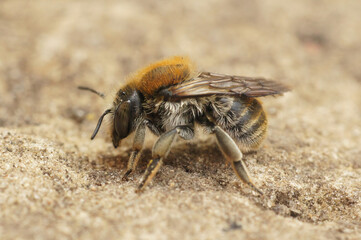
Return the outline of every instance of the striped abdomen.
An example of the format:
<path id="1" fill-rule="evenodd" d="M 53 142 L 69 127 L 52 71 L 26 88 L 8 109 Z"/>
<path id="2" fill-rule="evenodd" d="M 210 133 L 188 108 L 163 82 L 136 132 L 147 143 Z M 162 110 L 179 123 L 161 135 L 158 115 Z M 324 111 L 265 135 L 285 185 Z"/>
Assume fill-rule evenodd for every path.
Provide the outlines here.
<path id="1" fill-rule="evenodd" d="M 263 110 L 261 103 L 257 99 L 244 96 L 239 97 L 216 97 L 215 101 L 212 103 L 213 115 L 216 120 L 218 125 L 220 126 L 234 138 L 239 145 L 240 149 L 244 151 L 254 150 L 258 148 L 262 141 L 265 137 L 267 129 L 267 119 L 266 114 Z"/>

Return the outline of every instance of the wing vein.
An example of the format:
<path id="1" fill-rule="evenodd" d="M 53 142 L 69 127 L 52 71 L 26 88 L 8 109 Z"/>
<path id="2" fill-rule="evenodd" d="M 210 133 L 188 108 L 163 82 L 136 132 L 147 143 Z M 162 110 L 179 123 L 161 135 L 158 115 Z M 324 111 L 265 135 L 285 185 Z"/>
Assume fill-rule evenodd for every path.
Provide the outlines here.
<path id="1" fill-rule="evenodd" d="M 221 74 L 206 72 L 201 72 L 198 76 L 179 84 L 170 86 L 167 90 L 167 93 L 173 98 L 181 98 L 216 95 L 245 95 L 249 97 L 261 97 L 271 95 L 280 95 L 290 90 L 287 86 L 269 79 L 238 76 L 225 75 Z"/>

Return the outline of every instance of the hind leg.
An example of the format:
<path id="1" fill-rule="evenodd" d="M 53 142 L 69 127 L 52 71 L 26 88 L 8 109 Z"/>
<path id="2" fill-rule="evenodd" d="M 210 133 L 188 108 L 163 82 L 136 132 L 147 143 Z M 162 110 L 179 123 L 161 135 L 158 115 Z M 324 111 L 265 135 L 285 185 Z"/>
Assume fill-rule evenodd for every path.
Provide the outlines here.
<path id="1" fill-rule="evenodd" d="M 242 160 L 242 156 L 243 157 L 242 153 L 233 139 L 222 129 L 218 126 L 214 126 L 213 128 L 213 132 L 216 136 L 218 145 L 225 156 L 231 164 L 233 169 L 236 174 L 240 179 L 251 187 L 256 191 L 261 194 L 263 194 L 252 182 L 249 176 L 249 173 L 247 168 L 245 164 Z"/>

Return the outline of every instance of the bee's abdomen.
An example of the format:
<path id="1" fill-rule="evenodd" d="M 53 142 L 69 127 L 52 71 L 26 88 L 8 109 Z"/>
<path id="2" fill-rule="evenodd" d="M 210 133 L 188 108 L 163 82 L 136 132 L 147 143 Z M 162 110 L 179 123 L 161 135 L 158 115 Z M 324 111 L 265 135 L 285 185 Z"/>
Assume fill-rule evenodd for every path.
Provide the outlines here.
<path id="1" fill-rule="evenodd" d="M 263 109 L 261 104 L 256 98 L 243 97 L 235 98 L 223 97 L 218 99 L 222 104 L 220 108 L 218 104 L 218 108 L 214 113 L 218 125 L 219 125 L 231 135 L 239 144 L 241 148 L 245 151 L 257 149 L 266 135 L 267 127 L 267 119 L 266 114 Z"/>

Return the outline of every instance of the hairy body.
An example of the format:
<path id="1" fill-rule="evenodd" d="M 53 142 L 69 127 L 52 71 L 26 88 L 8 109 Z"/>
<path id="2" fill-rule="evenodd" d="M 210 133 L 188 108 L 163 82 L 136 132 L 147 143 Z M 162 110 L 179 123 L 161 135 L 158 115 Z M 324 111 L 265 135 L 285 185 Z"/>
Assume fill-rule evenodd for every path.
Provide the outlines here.
<path id="1" fill-rule="evenodd" d="M 257 149 L 266 135 L 267 129 L 267 120 L 266 115 L 260 103 L 257 99 L 246 97 L 233 97 L 225 95 L 226 96 L 218 96 L 204 97 L 197 99 L 185 99 L 178 102 L 168 101 L 158 101 L 151 98 L 146 100 L 143 106 L 146 114 L 142 118 L 150 121 L 154 126 L 155 130 L 151 128 L 154 134 L 159 135 L 170 130 L 176 126 L 184 125 L 190 127 L 179 135 L 187 140 L 192 138 L 194 134 L 193 125 L 197 124 L 205 128 L 206 132 L 211 132 L 210 128 L 214 124 L 207 118 L 212 118 L 215 124 L 219 126 L 227 132 L 232 137 L 243 152 Z"/>
<path id="2" fill-rule="evenodd" d="M 128 168 L 123 178 L 126 180 L 136 167 L 142 149 L 145 136 L 145 129 L 148 128 L 159 137 L 153 147 L 153 158 L 149 163 L 143 179 L 138 189 L 142 190 L 154 176 L 162 164 L 177 136 L 187 140 L 194 138 L 194 126 L 199 125 L 209 133 L 215 135 L 219 146 L 224 155 L 230 162 L 237 176 L 254 189 L 259 192 L 250 179 L 248 171 L 242 160 L 242 152 L 253 150 L 257 149 L 265 137 L 267 129 L 267 118 L 258 97 L 270 95 L 278 95 L 289 90 L 284 85 L 264 78 L 254 78 L 211 73 L 207 72 L 197 72 L 195 66 L 188 58 L 180 57 L 175 57 L 152 64 L 130 76 L 126 84 L 117 92 L 111 107 L 103 113 L 92 136 L 92 140 L 98 131 L 105 115 L 111 114 L 110 132 L 114 147 L 118 147 L 122 139 L 126 138 L 129 134 L 135 131 L 132 153 L 128 163 Z"/>

